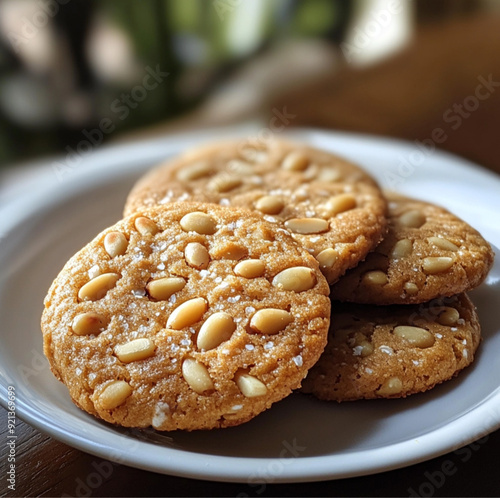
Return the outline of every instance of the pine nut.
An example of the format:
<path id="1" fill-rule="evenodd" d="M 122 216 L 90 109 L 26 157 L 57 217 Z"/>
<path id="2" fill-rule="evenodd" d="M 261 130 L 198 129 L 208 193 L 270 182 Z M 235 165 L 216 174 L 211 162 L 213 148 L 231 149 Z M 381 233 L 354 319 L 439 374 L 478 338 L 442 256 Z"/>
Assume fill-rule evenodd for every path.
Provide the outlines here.
<path id="1" fill-rule="evenodd" d="M 443 307 L 440 311 L 437 320 L 441 325 L 450 326 L 456 325 L 459 319 L 460 319 L 460 315 L 458 311 L 454 308 L 450 307 Z"/>
<path id="2" fill-rule="evenodd" d="M 394 335 L 395 335 L 405 340 L 412 345 L 421 348 L 426 348 L 430 347 L 434 344 L 435 340 L 434 335 L 425 329 L 419 327 L 407 326 L 396 326 L 393 331 Z"/>
<path id="3" fill-rule="evenodd" d="M 134 223 L 136 228 L 140 234 L 144 236 L 151 235 L 155 235 L 159 230 L 157 226 L 153 221 L 146 217 L 137 217 Z"/>
<path id="4" fill-rule="evenodd" d="M 272 282 L 273 286 L 277 287 L 281 290 L 299 292 L 311 289 L 316 283 L 316 277 L 314 273 L 310 268 L 301 266 L 297 267 L 294 267 L 283 270 L 274 277 Z"/>
<path id="5" fill-rule="evenodd" d="M 113 381 L 107 385 L 99 397 L 98 401 L 102 409 L 107 410 L 111 410 L 119 406 L 124 403 L 127 398 L 132 394 L 132 389 L 130 385 L 126 382 L 121 380 Z"/>
<path id="6" fill-rule="evenodd" d="M 432 244 L 440 249 L 445 250 L 447 250 L 455 252 L 459 250 L 459 247 L 447 239 L 446 238 L 434 237 L 428 237 L 427 240 Z"/>
<path id="7" fill-rule="evenodd" d="M 386 396 L 387 395 L 392 395 L 399 394 L 402 390 L 403 386 L 401 381 L 399 378 L 393 377 L 384 382 L 380 388 L 376 392 L 377 394 Z"/>
<path id="8" fill-rule="evenodd" d="M 128 242 L 126 238 L 123 233 L 114 231 L 107 234 L 104 239 L 104 245 L 105 249 L 109 256 L 113 258 L 117 256 L 122 255 L 126 252 L 128 246 Z"/>
<path id="9" fill-rule="evenodd" d="M 203 269 L 207 268 L 210 261 L 210 257 L 208 251 L 205 246 L 197 242 L 188 243 L 185 249 L 185 259 L 189 266 L 199 269 Z"/>
<path id="10" fill-rule="evenodd" d="M 150 357 L 153 355 L 155 348 L 154 342 L 148 338 L 139 338 L 122 345 L 115 346 L 114 351 L 115 355 L 124 363 L 128 363 L 145 359 Z"/>
<path id="11" fill-rule="evenodd" d="M 115 273 L 106 273 L 98 276 L 88 282 L 80 288 L 78 295 L 79 300 L 84 301 L 95 301 L 103 298 L 109 290 L 113 288 L 120 277 L 121 276 Z"/>
<path id="12" fill-rule="evenodd" d="M 270 308 L 268 309 L 263 309 L 256 312 L 253 316 L 250 322 L 250 328 L 253 330 L 262 334 L 275 334 L 286 328 L 287 325 L 292 321 L 292 317 L 290 313 L 284 310 Z"/>
<path id="13" fill-rule="evenodd" d="M 234 379 L 238 387 L 242 393 L 246 397 L 256 397 L 265 395 L 267 392 L 267 386 L 255 377 L 243 372 L 237 372 Z"/>
<path id="14" fill-rule="evenodd" d="M 185 359 L 182 365 L 182 375 L 191 388 L 198 394 L 202 395 L 208 391 L 215 390 L 214 385 L 207 369 L 204 365 L 192 359 Z"/>
<path id="15" fill-rule="evenodd" d="M 174 310 L 168 319 L 166 326 L 171 329 L 180 330 L 193 324 L 199 321 L 208 308 L 206 300 L 200 297 L 189 300 L 183 303 Z"/>
<path id="16" fill-rule="evenodd" d="M 197 163 L 187 166 L 177 172 L 177 179 L 186 182 L 196 180 L 208 176 L 211 172 L 211 168 L 208 162 L 201 161 Z"/>
<path id="17" fill-rule="evenodd" d="M 227 341 L 232 335 L 236 328 L 236 325 L 233 319 L 229 314 L 223 312 L 219 312 L 210 316 L 203 324 L 200 329 L 197 339 L 197 348 L 205 350 L 210 350 L 216 348 L 223 342 Z"/>
<path id="18" fill-rule="evenodd" d="M 338 253 L 335 249 L 331 248 L 327 248 L 319 253 L 316 258 L 319 263 L 322 270 L 326 270 L 332 268 L 335 263 L 338 259 Z"/>
<path id="19" fill-rule="evenodd" d="M 217 176 L 212 179 L 207 185 L 209 189 L 216 191 L 220 193 L 228 192 L 241 185 L 242 181 L 240 178 L 229 175 L 226 173 Z"/>
<path id="20" fill-rule="evenodd" d="M 354 340 L 354 355 L 357 356 L 366 357 L 373 353 L 374 347 L 365 334 L 357 332 L 359 333 L 355 333 Z M 349 333 L 353 330 L 349 327 L 345 333 Z M 340 328 L 337 323 L 337 330 Z M 352 325 L 352 322 L 348 323 Z"/>
<path id="21" fill-rule="evenodd" d="M 304 171 L 303 176 L 303 178 L 307 181 L 311 181 L 316 179 L 320 170 L 320 169 L 316 164 L 312 164 Z"/>
<path id="22" fill-rule="evenodd" d="M 282 211 L 285 205 L 284 201 L 278 197 L 271 195 L 261 197 L 256 203 L 255 208 L 264 213 L 269 215 L 278 214 Z"/>
<path id="23" fill-rule="evenodd" d="M 228 162 L 227 169 L 236 174 L 240 176 L 246 176 L 250 175 L 254 173 L 254 169 L 252 165 L 245 161 L 235 159 Z"/>
<path id="24" fill-rule="evenodd" d="M 306 169 L 309 164 L 309 159 L 305 155 L 297 151 L 295 151 L 290 153 L 283 159 L 282 164 L 282 168 L 286 170 L 293 171 L 302 171 Z"/>
<path id="25" fill-rule="evenodd" d="M 373 344 L 367 340 L 363 341 L 361 341 L 357 344 L 356 344 L 360 349 L 360 356 L 364 358 L 368 356 L 373 353 L 374 349 Z"/>
<path id="26" fill-rule="evenodd" d="M 423 268 L 424 272 L 431 275 L 441 273 L 450 269 L 454 262 L 454 259 L 450 257 L 427 257 L 423 259 Z"/>
<path id="27" fill-rule="evenodd" d="M 404 285 L 404 288 L 407 294 L 410 295 L 414 295 L 418 293 L 418 286 L 414 283 L 410 282 L 406 282 Z"/>
<path id="28" fill-rule="evenodd" d="M 183 230 L 187 232 L 193 231 L 200 234 L 211 235 L 215 233 L 217 229 L 216 224 L 213 218 L 207 214 L 202 212 L 194 212 L 186 215 L 180 220 L 180 224 Z"/>
<path id="29" fill-rule="evenodd" d="M 317 179 L 323 182 L 336 182 L 341 180 L 342 176 L 340 171 L 331 167 L 321 168 L 319 175 Z"/>
<path id="30" fill-rule="evenodd" d="M 92 312 L 85 312 L 87 313 L 78 314 L 74 319 L 72 323 L 72 328 L 73 332 L 77 335 L 96 335 L 100 333 L 104 327 L 104 319 L 98 313 Z"/>
<path id="31" fill-rule="evenodd" d="M 387 283 L 388 281 L 387 275 L 384 272 L 380 271 L 368 271 L 370 272 L 366 272 L 363 276 L 363 281 L 365 284 L 372 285 L 383 285 Z"/>
<path id="32" fill-rule="evenodd" d="M 310 200 L 310 194 L 308 191 L 301 187 L 300 187 L 292 193 L 292 200 L 296 202 L 302 202 Z"/>
<path id="33" fill-rule="evenodd" d="M 265 263 L 258 259 L 251 259 L 242 261 L 235 266 L 234 271 L 235 274 L 249 279 L 252 278 L 256 278 L 262 276 L 265 270 Z"/>
<path id="34" fill-rule="evenodd" d="M 173 294 L 183 289 L 186 284 L 185 279 L 178 277 L 168 277 L 150 281 L 147 285 L 146 289 L 148 293 L 153 299 L 160 300 L 166 300 L 170 298 Z"/>
<path id="35" fill-rule="evenodd" d="M 398 221 L 399 224 L 405 227 L 412 228 L 419 228 L 426 222 L 426 218 L 424 214 L 417 210 L 411 210 L 399 216 Z"/>
<path id="36" fill-rule="evenodd" d="M 396 260 L 406 257 L 410 256 L 413 250 L 413 242 L 409 239 L 402 239 L 397 241 L 390 252 L 389 257 Z"/>
<path id="37" fill-rule="evenodd" d="M 331 217 L 354 208 L 357 206 L 357 202 L 355 198 L 352 194 L 339 194 L 339 195 L 331 197 L 326 203 L 324 207 L 326 216 Z"/>
<path id="38" fill-rule="evenodd" d="M 329 226 L 328 222 L 320 218 L 296 218 L 286 221 L 285 224 L 286 228 L 291 231 L 295 233 L 304 234 L 311 234 L 324 232 L 328 230 Z"/>
<path id="39" fill-rule="evenodd" d="M 266 150 L 258 149 L 253 147 L 249 147 L 242 150 L 240 155 L 245 159 L 252 162 L 263 162 L 267 160 L 269 156 L 268 152 Z"/>

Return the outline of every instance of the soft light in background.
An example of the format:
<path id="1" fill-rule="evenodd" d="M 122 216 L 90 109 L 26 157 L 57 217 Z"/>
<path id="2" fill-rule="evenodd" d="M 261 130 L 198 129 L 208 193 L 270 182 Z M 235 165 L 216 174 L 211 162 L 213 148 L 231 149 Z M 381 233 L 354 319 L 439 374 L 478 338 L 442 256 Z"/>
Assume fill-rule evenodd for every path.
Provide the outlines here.
<path id="1" fill-rule="evenodd" d="M 92 149 L 107 143 L 249 121 L 268 120 L 278 112 L 290 117 L 289 126 L 308 126 L 364 132 L 403 138 L 425 147 L 447 149 L 500 172 L 500 162 L 496 149 L 500 112 L 500 2 L 484 0 L 144 0 L 140 2 L 129 0 L 2 0 L 0 8 L 0 164 L 18 164 L 28 160 L 62 155 L 90 143 Z"/>

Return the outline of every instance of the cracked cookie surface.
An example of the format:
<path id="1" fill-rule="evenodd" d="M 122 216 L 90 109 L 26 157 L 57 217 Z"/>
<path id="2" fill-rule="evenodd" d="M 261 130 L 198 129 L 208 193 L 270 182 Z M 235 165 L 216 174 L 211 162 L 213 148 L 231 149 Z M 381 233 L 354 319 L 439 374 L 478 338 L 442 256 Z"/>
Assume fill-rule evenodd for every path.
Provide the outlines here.
<path id="1" fill-rule="evenodd" d="M 476 287 L 483 281 L 492 265 L 494 254 L 488 242 L 472 227 L 445 209 L 426 202 L 411 199 L 394 194 L 387 194 L 389 202 L 389 227 L 387 235 L 377 248 L 371 253 L 355 268 L 346 273 L 332 288 L 332 298 L 344 301 L 369 304 L 409 304 L 426 302 L 441 296 L 449 296 L 471 290 Z"/>
<path id="2" fill-rule="evenodd" d="M 109 422 L 129 427 L 153 427 L 158 430 L 205 429 L 237 425 L 252 418 L 299 387 L 309 368 L 317 361 L 326 343 L 330 309 L 329 288 L 316 260 L 293 240 L 289 233 L 250 211 L 198 203 L 173 203 L 137 212 L 105 230 L 68 261 L 53 283 L 46 298 L 42 321 L 44 348 L 53 372 L 68 388 L 73 401 L 82 409 Z"/>
<path id="3" fill-rule="evenodd" d="M 192 200 L 247 208 L 258 211 L 270 222 L 282 224 L 304 248 L 316 257 L 327 280 L 332 283 L 366 256 L 380 242 L 386 226 L 386 201 L 374 179 L 360 168 L 345 160 L 327 152 L 305 146 L 270 139 L 263 144 L 253 145 L 245 141 L 222 144 L 197 149 L 172 160 L 151 171 L 138 181 L 130 193 L 126 203 L 125 214 L 130 214 L 142 207 L 178 201 Z"/>
<path id="4" fill-rule="evenodd" d="M 320 399 L 340 401 L 380 398 L 398 398 L 425 391 L 455 376 L 461 370 L 473 362 L 474 355 L 480 342 L 480 326 L 474 305 L 465 293 L 419 305 L 399 306 L 373 306 L 334 302 L 328 343 L 318 363 L 312 368 L 304 382 L 302 391 L 313 394 Z"/>

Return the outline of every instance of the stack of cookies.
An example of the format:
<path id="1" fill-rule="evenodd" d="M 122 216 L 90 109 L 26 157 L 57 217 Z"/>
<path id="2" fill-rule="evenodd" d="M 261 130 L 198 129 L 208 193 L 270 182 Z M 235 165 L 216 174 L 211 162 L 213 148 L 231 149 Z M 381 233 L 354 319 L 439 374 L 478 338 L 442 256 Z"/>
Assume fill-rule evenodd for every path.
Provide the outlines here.
<path id="1" fill-rule="evenodd" d="M 104 231 L 68 261 L 49 289 L 42 318 L 44 351 L 57 378 L 65 383 L 76 406 L 106 421 L 128 427 L 152 427 L 158 430 L 190 430 L 232 426 L 246 422 L 302 386 L 303 391 L 328 400 L 401 397 L 426 390 L 451 377 L 472 362 L 481 337 L 474 305 L 464 293 L 482 283 L 493 261 L 492 249 L 476 230 L 440 207 L 382 192 L 373 178 L 357 166 L 324 151 L 279 141 L 271 141 L 256 146 L 243 141 L 195 149 L 154 169 L 137 182 L 126 201 L 124 219 Z"/>
<path id="2" fill-rule="evenodd" d="M 341 278 L 332 288 L 331 297 L 345 304 L 334 305 L 329 342 L 323 356 L 310 373 L 304 385 L 304 391 L 314 393 L 318 398 L 338 401 L 377 398 L 402 397 L 427 390 L 440 383 L 451 378 L 473 361 L 475 352 L 480 342 L 480 324 L 473 304 L 465 292 L 477 287 L 485 278 L 493 262 L 493 253 L 489 245 L 476 230 L 443 208 L 424 202 L 392 194 L 385 194 L 388 201 L 388 230 L 383 240 L 367 258 Z"/>

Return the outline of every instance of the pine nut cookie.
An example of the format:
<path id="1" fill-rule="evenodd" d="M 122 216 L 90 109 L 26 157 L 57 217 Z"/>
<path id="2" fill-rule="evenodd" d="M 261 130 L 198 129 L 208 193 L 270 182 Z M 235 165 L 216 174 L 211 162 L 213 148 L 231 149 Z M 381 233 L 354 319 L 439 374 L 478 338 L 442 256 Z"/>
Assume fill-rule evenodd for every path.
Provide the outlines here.
<path id="1" fill-rule="evenodd" d="M 153 427 L 158 430 L 207 429 L 237 425 L 249 420 L 299 387 L 308 370 L 318 359 L 326 343 L 330 311 L 329 287 L 315 259 L 295 242 L 288 232 L 262 219 L 259 214 L 246 210 L 199 203 L 172 203 L 137 212 L 102 232 L 68 262 L 53 283 L 46 298 L 42 321 L 44 348 L 53 372 L 68 388 L 73 401 L 82 409 L 108 422 L 128 427 Z"/>
<path id="2" fill-rule="evenodd" d="M 445 209 L 429 203 L 400 196 L 396 194 L 386 194 L 389 201 L 389 230 L 381 244 L 361 263 L 355 268 L 346 273 L 332 289 L 332 298 L 350 302 L 385 305 L 390 304 L 409 304 L 426 302 L 441 296 L 449 296 L 471 290 L 483 282 L 493 263 L 494 254 L 490 245 L 474 228 Z"/>
<path id="3" fill-rule="evenodd" d="M 358 167 L 330 153 L 309 147 L 275 140 L 271 140 L 256 146 L 244 141 L 199 148 L 165 163 L 147 174 L 134 186 L 126 202 L 125 214 L 130 214 L 141 207 L 177 201 L 191 200 L 244 207 L 258 211 L 270 222 L 281 223 L 303 247 L 316 257 L 328 281 L 333 284 L 347 269 L 356 265 L 380 242 L 386 226 L 386 202 L 374 179 Z"/>
<path id="4" fill-rule="evenodd" d="M 334 303 L 328 344 L 321 358 L 309 373 L 303 384 L 303 392 L 314 394 L 318 399 L 341 401 L 380 398 L 398 398 L 425 391 L 457 375 L 459 371 L 471 364 L 480 341 L 480 326 L 474 305 L 465 293 L 419 305 L 399 306 L 376 306 Z"/>

